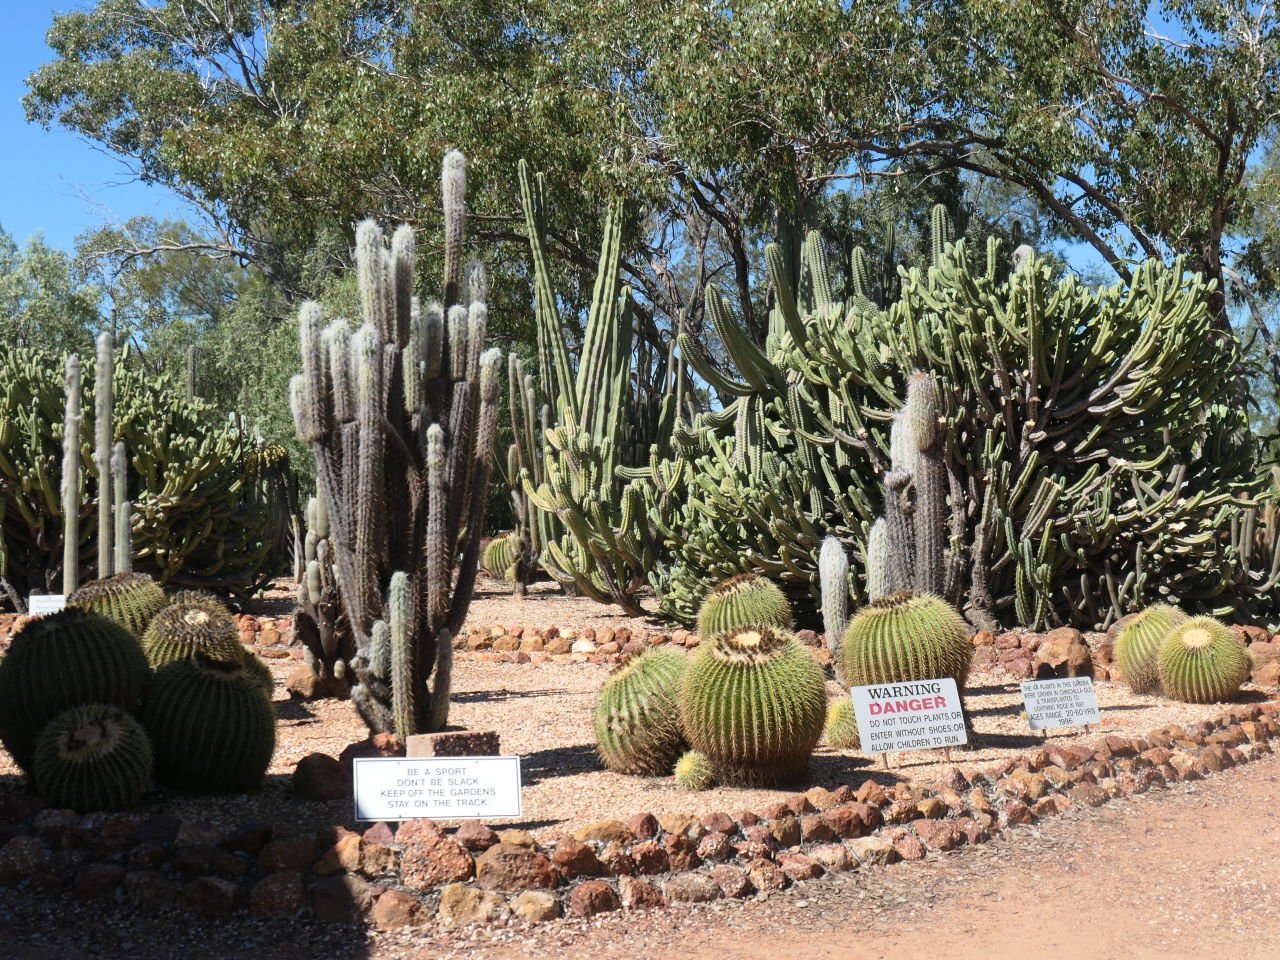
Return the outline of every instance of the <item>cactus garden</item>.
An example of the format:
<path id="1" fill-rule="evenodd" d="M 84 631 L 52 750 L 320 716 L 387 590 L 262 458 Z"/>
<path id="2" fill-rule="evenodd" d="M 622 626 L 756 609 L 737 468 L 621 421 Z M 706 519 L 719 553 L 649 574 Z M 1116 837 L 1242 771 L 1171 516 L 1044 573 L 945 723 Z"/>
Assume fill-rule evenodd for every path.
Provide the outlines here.
<path id="1" fill-rule="evenodd" d="M 72 13 L 24 12 L 13 35 L 48 31 L 19 85 L 29 146 L 5 152 L 13 186 L 49 176 L 28 158 L 56 141 L 59 157 L 124 164 L 133 216 L 49 201 L 48 240 L 19 189 L 0 203 L 0 937 L 20 956 L 182 955 L 501 956 L 504 940 L 591 956 L 677 956 L 686 925 L 705 954 L 725 935 L 749 958 L 774 955 L 778 930 L 802 929 L 797 956 L 831 955 L 800 911 L 817 902 L 836 937 L 895 955 L 880 915 L 910 869 L 976 877 L 940 947 L 961 960 L 996 935 L 983 899 L 1022 896 L 1019 852 L 1040 843 L 1094 857 L 1110 824 L 1169 809 L 1168 830 L 1123 831 L 1157 906 L 1183 902 L 1159 884 L 1215 846 L 1186 797 L 1269 789 L 1280 730 L 1280 15 L 1266 5 L 1218 0 L 1140 5 L 937 3 L 524 4 L 86 0 Z M 1201 954 L 1222 926 L 1202 909 L 1194 920 L 1149 920 Z M 1127 893 L 1088 894 L 1119 931 Z M 40 918 L 67 912 L 71 939 L 44 941 Z M 941 906 L 918 878 L 911 910 Z M 1249 899 L 1205 884 L 1200 900 Z M 1252 821 L 1236 806 L 1216 829 Z"/>

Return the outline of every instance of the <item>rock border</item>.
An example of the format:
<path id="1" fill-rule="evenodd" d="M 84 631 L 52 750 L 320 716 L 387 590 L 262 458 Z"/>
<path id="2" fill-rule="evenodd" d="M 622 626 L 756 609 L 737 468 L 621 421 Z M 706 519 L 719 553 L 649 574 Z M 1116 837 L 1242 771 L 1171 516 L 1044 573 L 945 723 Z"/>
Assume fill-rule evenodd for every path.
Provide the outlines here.
<path id="1" fill-rule="evenodd" d="M 445 926 L 516 921 L 537 922 L 680 903 L 764 895 L 823 875 L 924 857 L 987 841 L 993 834 L 1080 807 L 1094 807 L 1164 785 L 1199 779 L 1273 752 L 1270 743 L 1280 736 L 1280 701 L 1233 706 L 1211 721 L 1162 727 L 1141 738 L 1106 736 L 1088 744 L 1050 745 L 990 765 L 950 765 L 936 783 L 880 785 L 871 780 L 830 790 L 818 786 L 756 812 L 654 815 L 641 812 L 624 821 L 602 820 L 542 844 L 523 829 L 497 831 L 473 821 L 448 832 L 430 820 L 375 824 L 360 833 L 336 826 L 311 834 L 289 824 L 243 823 L 227 830 L 174 817 L 125 813 L 88 815 L 47 808 L 37 797 L 15 794 L 0 800 L 0 884 L 149 909 L 182 909 L 211 918 L 246 911 L 256 917 L 306 915 L 323 922 L 361 922 L 385 931 L 435 921 Z"/>

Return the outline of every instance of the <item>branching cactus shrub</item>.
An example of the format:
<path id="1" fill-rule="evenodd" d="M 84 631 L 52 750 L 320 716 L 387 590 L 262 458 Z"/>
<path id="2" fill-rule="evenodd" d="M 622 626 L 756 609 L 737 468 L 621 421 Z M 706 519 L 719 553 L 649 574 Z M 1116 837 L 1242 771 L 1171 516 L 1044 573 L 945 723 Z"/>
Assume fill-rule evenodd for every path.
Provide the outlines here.
<path id="1" fill-rule="evenodd" d="M 303 645 L 304 661 L 331 694 L 346 697 L 350 688 L 348 677 L 349 664 L 356 652 L 355 639 L 343 609 L 338 589 L 328 513 L 321 490 L 310 499 L 306 511 L 306 532 L 303 544 L 302 573 L 296 588 L 297 605 L 292 616 L 293 633 Z"/>
<path id="2" fill-rule="evenodd" d="M 348 667 L 352 700 L 371 729 L 401 736 L 442 729 L 448 717 L 453 635 L 461 628 L 471 599 L 480 553 L 486 493 L 494 447 L 500 385 L 500 351 L 484 349 L 487 312 L 482 269 L 463 272 L 465 159 L 456 151 L 445 157 L 443 177 L 445 236 L 442 300 L 421 306 L 414 296 L 414 233 L 406 225 L 397 229 L 388 248 L 378 224 L 368 220 L 357 227 L 356 256 L 364 323 L 354 334 L 341 319 L 326 326 L 318 304 L 305 304 L 299 313 L 303 373 L 292 382 L 292 404 L 299 439 L 311 448 L 325 507 L 337 589 L 356 649 Z"/>

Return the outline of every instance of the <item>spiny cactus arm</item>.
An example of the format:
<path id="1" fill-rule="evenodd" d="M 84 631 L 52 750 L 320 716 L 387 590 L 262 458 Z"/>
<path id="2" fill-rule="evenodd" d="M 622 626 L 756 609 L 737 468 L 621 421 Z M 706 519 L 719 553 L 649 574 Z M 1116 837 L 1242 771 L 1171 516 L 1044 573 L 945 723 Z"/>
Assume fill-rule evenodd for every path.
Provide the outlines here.
<path id="1" fill-rule="evenodd" d="M 414 634 L 416 616 L 408 574 L 397 572 L 391 577 L 388 604 L 391 677 L 393 694 L 392 709 L 394 732 L 401 741 L 418 732 L 416 708 L 416 696 L 420 672 L 415 661 L 416 649 Z"/>
<path id="2" fill-rule="evenodd" d="M 444 222 L 443 304 L 446 310 L 455 304 L 462 302 L 462 276 L 464 256 L 463 244 L 465 232 L 466 210 L 465 200 L 467 160 L 459 150 L 453 150 L 445 155 L 442 167 L 442 187 Z"/>
<path id="3" fill-rule="evenodd" d="M 97 472 L 98 510 L 98 531 L 97 571 L 100 579 L 117 572 L 112 565 L 113 556 L 112 543 L 113 534 L 111 484 L 111 456 L 113 441 L 113 425 L 112 380 L 114 368 L 114 340 L 110 332 L 104 331 L 98 336 L 95 372 L 95 464 Z"/>
<path id="4" fill-rule="evenodd" d="M 687 364 L 722 397 L 736 397 L 752 395 L 755 391 L 750 383 L 730 379 L 716 367 L 707 357 L 700 343 L 689 334 L 680 334 L 677 339 L 681 356 Z"/>
<path id="5" fill-rule="evenodd" d="M 80 458 L 81 406 L 81 364 L 78 357 L 71 355 L 66 359 L 65 374 L 66 397 L 64 419 L 64 446 L 61 481 L 63 530 L 63 561 L 62 582 L 64 595 L 69 596 L 77 589 L 79 582 L 79 538 L 78 525 L 81 497 Z"/>
<path id="6" fill-rule="evenodd" d="M 848 580 L 849 564 L 843 547 L 837 537 L 827 536 L 822 543 L 818 563 L 823 621 L 826 644 L 830 651 L 835 652 L 848 620 L 849 594 Z"/>
<path id="7" fill-rule="evenodd" d="M 904 415 L 916 447 L 912 474 L 915 497 L 915 513 L 913 519 L 915 531 L 915 573 L 913 587 L 916 591 L 943 595 L 946 574 L 944 542 L 947 536 L 947 501 L 948 487 L 945 467 L 943 462 L 940 400 L 936 383 L 927 374 L 916 372 L 909 380 Z"/>
<path id="8" fill-rule="evenodd" d="M 123 441 L 117 441 L 111 457 L 111 467 L 113 479 L 113 494 L 112 498 L 115 526 L 113 570 L 116 574 L 132 571 L 132 530 L 131 521 L 132 505 L 128 500 L 127 477 L 127 452 Z"/>
<path id="9" fill-rule="evenodd" d="M 354 336 L 353 351 L 358 360 L 358 378 L 356 390 L 357 420 L 359 427 L 358 473 L 354 506 L 355 580 L 354 589 L 364 616 L 355 626 L 360 633 L 366 635 L 372 624 L 373 614 L 380 606 L 379 561 L 386 545 L 381 536 L 385 492 L 384 458 L 385 454 L 383 423 L 384 406 L 382 343 L 380 331 L 367 324 Z"/>
<path id="10" fill-rule="evenodd" d="M 592 434 L 591 422 L 604 405 L 595 402 L 610 377 L 616 358 L 616 348 L 620 334 L 619 323 L 623 308 L 619 302 L 622 224 L 622 204 L 619 197 L 609 203 L 604 226 L 602 243 L 575 386 L 575 413 Z M 628 323 L 625 337 L 630 340 L 630 327 Z M 628 348 L 626 359 L 629 365 L 630 353 Z"/>
<path id="11" fill-rule="evenodd" d="M 705 295 L 706 310 L 714 329 L 737 368 L 755 392 L 768 392 L 777 385 L 777 369 L 731 317 L 728 308 L 715 285 L 707 284 Z"/>

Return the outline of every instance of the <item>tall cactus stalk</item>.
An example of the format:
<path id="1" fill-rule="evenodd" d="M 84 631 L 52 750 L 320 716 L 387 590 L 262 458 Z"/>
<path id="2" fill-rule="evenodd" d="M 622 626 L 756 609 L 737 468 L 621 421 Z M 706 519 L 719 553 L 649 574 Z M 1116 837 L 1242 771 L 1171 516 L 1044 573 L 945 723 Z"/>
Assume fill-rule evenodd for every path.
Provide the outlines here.
<path id="1" fill-rule="evenodd" d="M 63 594 L 69 596 L 77 590 L 79 583 L 79 516 L 81 499 L 80 450 L 81 422 L 81 363 L 78 357 L 71 355 L 66 359 L 65 376 L 66 391 L 61 491 L 63 528 L 63 561 L 62 580 Z"/>
<path id="2" fill-rule="evenodd" d="M 127 455 L 124 441 L 118 441 L 114 446 L 110 460 L 113 483 L 113 490 L 111 499 L 115 525 L 114 552 L 112 567 L 112 573 L 123 573 L 132 571 L 132 530 L 131 523 L 132 503 L 128 500 L 127 481 Z"/>
<path id="3" fill-rule="evenodd" d="M 300 311 L 302 372 L 290 387 L 298 438 L 311 447 L 327 519 L 337 591 L 355 647 L 349 666 L 352 700 L 371 729 L 401 736 L 440 729 L 447 722 L 453 634 L 460 630 L 473 592 L 496 429 L 501 352 L 483 349 L 487 315 L 483 271 L 476 268 L 464 279 L 462 265 L 466 159 L 454 151 L 444 160 L 445 237 L 443 302 L 421 308 L 412 294 L 415 248 L 412 230 L 401 226 L 388 249 L 378 224 L 367 220 L 356 229 L 356 261 L 365 324 L 351 336 L 342 320 L 326 327 L 318 304 L 305 304 Z M 390 670 L 382 644 L 390 642 Z"/>
<path id="4" fill-rule="evenodd" d="M 839 539 L 829 535 L 823 540 L 818 563 L 823 623 L 826 644 L 829 650 L 835 652 L 848 620 L 849 590 L 848 585 L 849 565 L 847 557 Z"/>
<path id="5" fill-rule="evenodd" d="M 112 382 L 114 366 L 114 339 L 111 333 L 104 331 L 97 338 L 97 359 L 95 369 L 95 448 L 94 457 L 97 476 L 98 503 L 97 548 L 97 574 L 100 579 L 119 571 L 113 569 L 113 533 L 111 483 L 111 462 L 113 438 L 113 405 Z"/>

